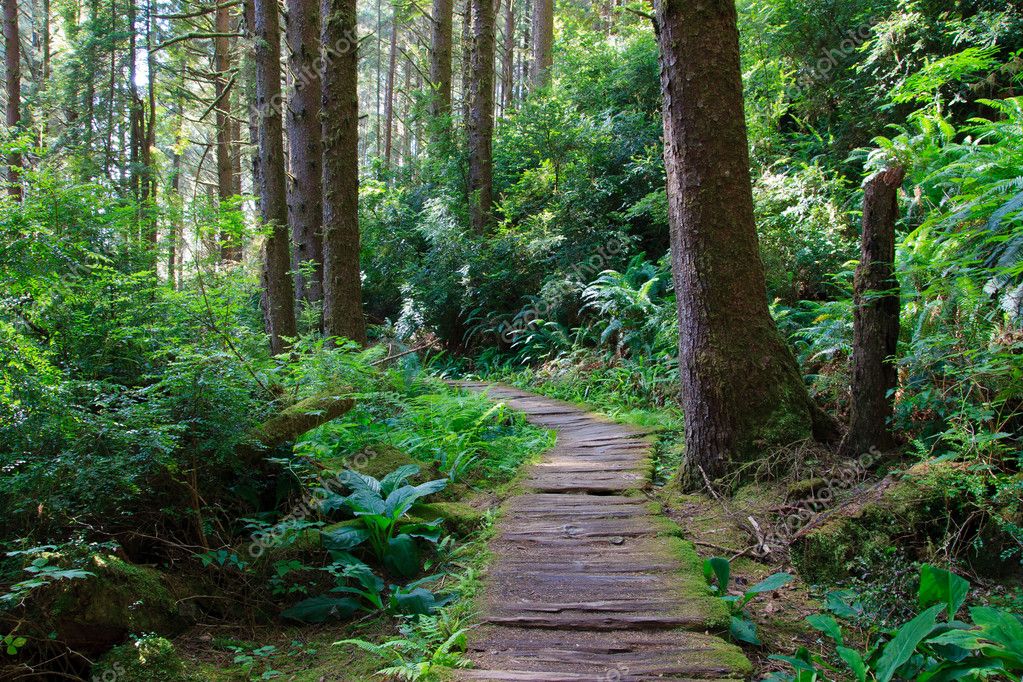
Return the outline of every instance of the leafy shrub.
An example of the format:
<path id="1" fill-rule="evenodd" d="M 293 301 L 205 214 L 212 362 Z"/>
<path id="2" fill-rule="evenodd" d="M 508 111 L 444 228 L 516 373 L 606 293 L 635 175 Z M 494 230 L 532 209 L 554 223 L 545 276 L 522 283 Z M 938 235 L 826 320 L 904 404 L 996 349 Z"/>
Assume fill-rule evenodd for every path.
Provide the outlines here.
<path id="1" fill-rule="evenodd" d="M 1018 615 L 988 607 L 969 607 L 970 622 L 956 620 L 971 589 L 968 581 L 948 571 L 925 564 L 921 569 L 918 602 L 920 613 L 897 628 L 879 629 L 866 651 L 846 645 L 841 625 L 831 615 L 819 614 L 808 617 L 806 621 L 833 641 L 838 660 L 835 665 L 823 656 L 801 647 L 793 656 L 771 656 L 776 660 L 785 662 L 796 671 L 795 675 L 773 674 L 768 680 L 783 681 L 835 679 L 835 675 L 848 676 L 859 682 L 901 680 L 937 681 L 951 680 L 1014 679 L 1023 671 L 1023 620 Z M 838 616 L 855 615 L 856 611 L 841 599 L 829 599 L 829 603 Z"/>

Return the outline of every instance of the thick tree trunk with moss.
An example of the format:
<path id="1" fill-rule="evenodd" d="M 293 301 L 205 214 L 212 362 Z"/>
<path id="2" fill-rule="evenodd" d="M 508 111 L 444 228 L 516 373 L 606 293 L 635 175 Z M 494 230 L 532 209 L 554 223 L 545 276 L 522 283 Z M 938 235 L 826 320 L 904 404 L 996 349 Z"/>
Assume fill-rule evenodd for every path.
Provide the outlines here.
<path id="1" fill-rule="evenodd" d="M 321 0 L 321 42 L 330 51 L 331 67 L 324 72 L 322 86 L 323 198 L 324 258 L 324 329 L 328 336 L 346 338 L 364 345 L 367 341 L 366 323 L 361 301 L 360 238 L 358 212 L 358 102 L 357 87 L 358 51 L 356 0 Z"/>
<path id="2" fill-rule="evenodd" d="M 492 142 L 494 122 L 495 36 L 495 9 L 492 1 L 477 1 L 472 3 L 472 43 L 468 91 L 468 118 L 469 172 L 468 183 L 471 223 L 473 230 L 479 234 L 483 234 L 492 222 L 492 189 L 493 169 Z"/>
<path id="3" fill-rule="evenodd" d="M 280 40 L 279 14 L 277 0 L 254 0 L 255 63 L 256 67 L 256 106 L 259 118 L 258 133 L 259 170 L 258 175 L 262 219 L 269 232 L 264 247 L 263 285 L 264 289 L 264 314 L 272 352 L 281 353 L 289 347 L 286 337 L 293 337 L 297 335 L 293 284 L 291 274 L 290 240 L 288 230 L 281 104 Z"/>
<path id="4" fill-rule="evenodd" d="M 289 218 L 297 263 L 306 266 L 295 278 L 297 299 L 312 303 L 322 300 L 323 257 L 322 236 L 322 153 L 320 112 L 321 108 L 320 41 L 319 0 L 289 0 L 286 37 L 289 48 L 289 64 L 292 81 L 292 91 L 289 99 L 287 122 L 291 173 L 288 200 Z"/>
<path id="5" fill-rule="evenodd" d="M 765 276 L 755 229 L 734 0 L 708 0 L 699 4 L 681 0 L 660 0 L 656 17 L 660 49 L 666 167 L 673 266 L 680 330 L 681 402 L 685 417 L 686 444 L 683 479 L 699 483 L 704 472 L 713 479 L 762 454 L 770 445 L 790 443 L 810 436 L 817 411 L 811 403 L 795 359 L 777 329 L 767 307 Z"/>
<path id="6" fill-rule="evenodd" d="M 865 184 L 864 191 L 861 246 L 861 257 L 854 276 L 854 338 L 852 360 L 852 394 L 850 428 L 842 442 L 839 452 L 846 457 L 855 457 L 874 448 L 885 450 L 895 444 L 887 424 L 893 413 L 893 401 L 889 393 L 897 387 L 897 367 L 895 361 L 899 331 L 900 298 L 898 281 L 894 271 L 895 243 L 895 228 L 898 217 L 898 190 L 905 176 L 904 168 L 897 167 L 873 175 Z"/>

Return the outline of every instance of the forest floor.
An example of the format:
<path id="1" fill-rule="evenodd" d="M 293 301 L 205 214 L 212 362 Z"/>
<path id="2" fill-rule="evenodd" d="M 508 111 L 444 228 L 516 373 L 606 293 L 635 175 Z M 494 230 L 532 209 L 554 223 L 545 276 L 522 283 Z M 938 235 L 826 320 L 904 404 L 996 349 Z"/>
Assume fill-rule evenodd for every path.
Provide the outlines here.
<path id="1" fill-rule="evenodd" d="M 491 549 L 493 554 L 481 602 L 481 627 L 469 636 L 470 656 L 477 668 L 462 673 L 462 679 L 493 681 L 649 680 L 738 679 L 748 674 L 751 665 L 739 649 L 707 631 L 727 628 L 728 615 L 721 601 L 709 595 L 694 547 L 680 538 L 680 529 L 660 513 L 660 508 L 647 497 L 652 445 L 644 429 L 615 423 L 573 405 L 506 386 L 483 384 L 462 384 L 500 400 L 538 426 L 558 432 L 558 444 L 528 470 L 517 494 L 506 501 Z"/>

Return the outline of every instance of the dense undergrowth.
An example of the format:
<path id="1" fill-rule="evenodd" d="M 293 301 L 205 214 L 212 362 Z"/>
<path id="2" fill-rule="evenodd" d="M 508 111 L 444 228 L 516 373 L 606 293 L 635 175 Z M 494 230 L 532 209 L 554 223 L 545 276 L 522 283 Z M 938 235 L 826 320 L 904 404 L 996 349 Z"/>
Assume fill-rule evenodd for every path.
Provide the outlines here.
<path id="1" fill-rule="evenodd" d="M 829 623 L 824 639 L 797 622 L 826 609 L 830 592 L 852 591 L 859 609 L 840 633 L 866 660 L 930 604 L 918 599 L 924 565 L 945 567 L 971 579 L 969 607 L 1023 611 L 1023 401 L 1023 98 L 1019 97 L 1022 12 L 1017 2 L 820 1 L 746 0 L 739 4 L 755 205 L 772 312 L 801 364 L 813 397 L 841 421 L 848 416 L 853 308 L 851 293 L 863 180 L 887 164 L 905 166 L 896 260 L 902 307 L 893 429 L 901 446 L 858 462 L 842 462 L 828 449 L 801 443 L 766 448 L 755 467 L 713 484 L 727 502 L 674 487 L 685 439 L 678 407 L 678 329 L 668 247 L 656 43 L 646 20 L 627 12 L 610 35 L 580 7 L 560 7 L 554 78 L 499 118 L 495 142 L 496 227 L 484 237 L 469 230 L 461 153 L 429 148 L 413 163 L 363 179 L 360 200 L 364 296 L 374 347 L 330 347 L 320 334 L 317 305 L 303 305 L 293 352 L 275 358 L 267 353 L 255 259 L 224 266 L 217 257 L 225 237 L 259 241 L 242 199 L 217 206 L 204 199 L 139 207 L 119 181 L 95 178 L 67 139 L 44 150 L 31 135 L 2 141 L 40 159 L 25 175 L 25 202 L 0 205 L 0 638 L 0 678 L 132 670 L 136 680 L 312 679 L 341 668 L 362 681 L 383 667 L 413 679 L 459 663 L 494 507 L 524 462 L 550 444 L 550 437 L 499 406 L 440 383 L 437 376 L 482 375 L 590 406 L 659 433 L 653 478 L 666 512 L 689 519 L 697 540 L 734 551 L 733 572 L 751 586 L 778 568 L 795 571 L 798 582 L 778 592 L 793 622 L 765 610 L 775 598 L 750 602 L 767 653 L 791 654 L 793 637 L 808 649 L 787 661 L 760 660 L 764 672 L 795 666 L 805 680 L 845 661 Z M 259 426 L 294 403 L 326 394 L 355 398 L 350 412 L 279 447 L 262 447 Z M 147 211 L 196 233 L 171 283 L 140 234 Z"/>

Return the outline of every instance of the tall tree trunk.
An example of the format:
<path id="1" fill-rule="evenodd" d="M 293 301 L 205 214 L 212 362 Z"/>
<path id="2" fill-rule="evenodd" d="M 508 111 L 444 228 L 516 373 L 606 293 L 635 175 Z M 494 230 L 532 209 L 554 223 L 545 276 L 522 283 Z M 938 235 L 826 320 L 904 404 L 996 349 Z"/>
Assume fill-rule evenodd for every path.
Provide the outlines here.
<path id="1" fill-rule="evenodd" d="M 261 121 L 257 108 L 256 76 L 254 59 L 248 58 L 245 62 L 246 107 L 249 112 L 248 123 L 248 138 L 251 157 L 252 194 L 256 194 L 261 185 L 258 143 L 260 123 Z M 245 32 L 250 48 L 254 48 L 256 42 L 255 27 L 255 0 L 243 0 L 243 17 L 245 25 Z"/>
<path id="2" fill-rule="evenodd" d="M 279 13 L 277 0 L 254 0 L 255 61 L 256 71 L 256 102 L 260 120 L 258 130 L 259 181 L 262 219 L 269 232 L 264 247 L 264 264 L 263 275 L 265 320 L 273 354 L 287 351 L 289 344 L 285 337 L 296 337 L 295 305 L 287 222 L 286 173 L 284 162 L 281 104 L 280 41 Z"/>
<path id="3" fill-rule="evenodd" d="M 861 247 L 861 257 L 854 276 L 854 339 L 852 357 L 852 394 L 850 427 L 841 444 L 840 453 L 847 457 L 856 457 L 873 449 L 886 450 L 895 444 L 888 427 L 888 421 L 893 413 L 893 402 L 890 393 L 897 385 L 897 366 L 895 360 L 899 330 L 900 301 L 899 286 L 894 267 L 895 247 L 895 229 L 898 218 L 898 191 L 905 177 L 905 168 L 896 167 L 876 174 L 867 181 L 864 190 Z"/>
<path id="4" fill-rule="evenodd" d="M 153 161 L 152 155 L 156 145 L 156 125 L 157 121 L 156 100 L 156 63 L 154 51 L 154 37 L 157 29 L 155 15 L 155 0 L 146 0 L 146 49 L 147 71 L 147 104 L 142 117 L 143 139 L 141 151 L 141 199 L 144 212 L 144 221 L 145 239 L 148 243 L 153 272 L 157 272 L 158 254 L 158 220 L 156 207 L 157 193 L 156 171 Z"/>
<path id="5" fill-rule="evenodd" d="M 310 268 L 296 274 L 296 293 L 299 299 L 312 303 L 322 300 L 323 262 L 322 229 L 322 154 L 320 113 L 322 93 L 319 61 L 321 57 L 320 38 L 319 0 L 288 0 L 287 40 L 290 51 L 289 62 L 294 87 L 288 105 L 288 130 L 291 172 L 288 207 L 296 260 Z"/>
<path id="6" fill-rule="evenodd" d="M 494 120 L 495 34 L 494 4 L 489 0 L 476 0 L 472 5 L 472 43 L 468 99 L 469 103 L 468 120 L 469 170 L 468 184 L 471 224 L 473 230 L 480 234 L 484 233 L 492 221 L 492 140 Z"/>
<path id="7" fill-rule="evenodd" d="M 394 110 L 395 88 L 395 74 L 397 62 L 398 16 L 399 10 L 396 2 L 393 6 L 393 10 L 387 73 L 385 88 L 384 117 L 384 167 L 390 170 L 393 148 Z"/>
<path id="8" fill-rule="evenodd" d="M 6 124 L 9 129 L 17 129 L 21 123 L 21 55 L 18 18 L 19 19 L 17 0 L 4 0 L 3 32 L 6 52 L 5 63 L 6 93 L 7 97 Z M 10 152 L 8 159 L 8 194 L 20 203 L 23 195 L 20 172 L 23 167 L 23 159 L 19 152 Z"/>
<path id="9" fill-rule="evenodd" d="M 507 0 L 505 18 L 501 72 L 501 113 L 505 116 L 512 107 L 513 95 L 514 54 L 515 40 L 515 15 L 514 8 L 515 0 Z"/>
<path id="10" fill-rule="evenodd" d="M 217 194 L 220 206 L 225 210 L 231 199 L 240 194 L 239 179 L 235 174 L 234 147 L 234 124 L 232 116 L 232 94 L 231 77 L 232 61 L 231 40 L 228 35 L 219 35 L 213 39 L 214 46 L 216 151 L 217 183 Z M 220 257 L 223 262 L 237 262 L 241 260 L 242 252 L 239 235 L 223 234 L 220 237 Z M 219 34 L 229 34 L 232 30 L 231 7 L 222 4 L 217 6 L 215 13 L 215 32 Z"/>
<path id="11" fill-rule="evenodd" d="M 553 64 L 554 0 L 533 0 L 532 31 L 532 45 L 531 82 L 533 88 L 539 88 L 545 86 L 549 81 L 551 68 Z"/>
<path id="12" fill-rule="evenodd" d="M 701 470 L 716 478 L 729 471 L 732 465 L 751 460 L 771 444 L 788 443 L 810 436 L 817 412 L 806 391 L 796 362 L 768 312 L 764 271 L 755 229 L 734 0 L 659 0 L 656 21 L 660 50 L 666 170 L 673 266 L 680 330 L 681 405 L 685 416 L 686 447 L 682 476 L 688 482 L 701 481 Z"/>
<path id="13" fill-rule="evenodd" d="M 408 167 L 411 162 L 412 134 L 411 120 L 412 90 L 412 81 L 411 77 L 413 66 L 409 60 L 405 60 L 405 67 L 403 71 L 402 106 L 400 115 L 401 129 L 402 136 L 400 141 L 399 154 L 400 159 L 399 164 L 402 168 Z"/>
<path id="14" fill-rule="evenodd" d="M 171 288 L 177 288 L 178 277 L 183 271 L 183 259 L 179 249 L 184 231 L 184 215 L 181 190 L 181 178 L 183 170 L 183 155 L 179 150 L 185 139 L 185 71 L 183 63 L 180 73 L 175 128 L 175 142 L 172 152 L 171 166 L 172 165 L 170 222 L 168 232 L 168 281 Z"/>
<path id="15" fill-rule="evenodd" d="M 137 41 L 138 33 L 136 0 L 127 0 L 127 21 L 129 32 L 128 63 L 129 123 L 129 148 L 130 159 L 129 178 L 132 195 L 140 205 L 136 216 L 137 228 L 142 225 L 142 160 L 142 150 L 145 135 L 144 108 L 143 100 L 137 82 Z"/>
<path id="16" fill-rule="evenodd" d="M 464 0 L 462 19 L 460 79 L 461 111 L 463 120 L 467 120 L 469 115 L 469 96 L 473 42 L 472 31 L 472 10 L 473 0 Z"/>
<path id="17" fill-rule="evenodd" d="M 430 82 L 432 93 L 430 104 L 431 128 L 435 142 L 448 132 L 447 125 L 441 125 L 438 120 L 451 114 L 452 84 L 452 43 L 453 21 L 453 0 L 434 0 L 432 7 L 430 62 Z"/>
<path id="18" fill-rule="evenodd" d="M 322 104 L 324 265 L 324 331 L 330 337 L 346 338 L 365 345 L 367 341 L 366 323 L 361 301 L 360 241 L 358 215 L 358 68 L 357 9 L 355 0 L 322 0 L 322 44 L 335 50 L 331 67 L 324 72 Z"/>

